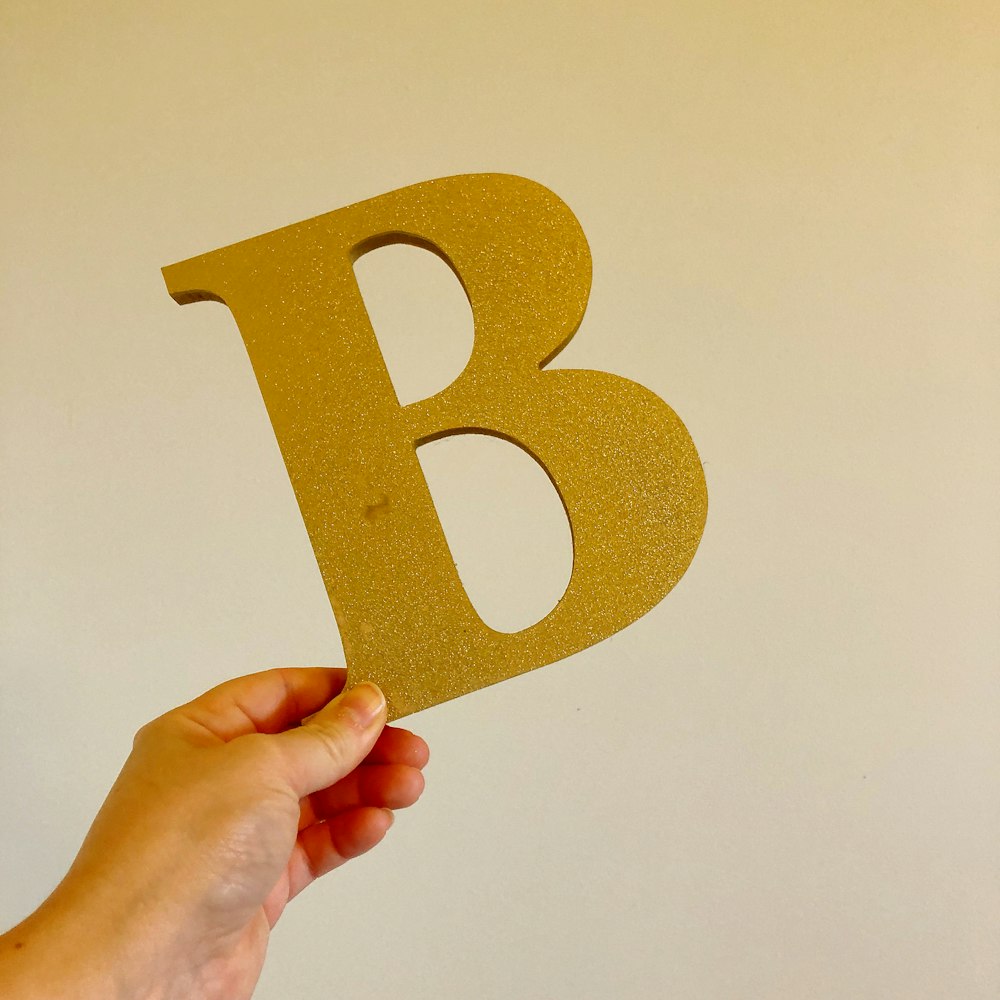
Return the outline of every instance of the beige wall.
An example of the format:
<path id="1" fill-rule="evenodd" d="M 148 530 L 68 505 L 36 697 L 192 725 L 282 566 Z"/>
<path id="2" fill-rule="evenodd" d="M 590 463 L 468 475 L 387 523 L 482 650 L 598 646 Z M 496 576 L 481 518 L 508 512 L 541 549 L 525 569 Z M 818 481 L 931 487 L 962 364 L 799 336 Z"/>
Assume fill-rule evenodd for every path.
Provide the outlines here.
<path id="1" fill-rule="evenodd" d="M 61 876 L 140 722 L 222 678 L 275 663 L 337 662 L 336 629 L 237 330 L 222 306 L 175 307 L 163 290 L 160 265 L 416 181 L 478 169 L 519 173 L 549 185 L 577 212 L 593 248 L 595 285 L 584 327 L 558 363 L 621 372 L 659 392 L 687 422 L 707 467 L 711 512 L 702 548 L 678 589 L 633 628 L 575 658 L 414 717 L 434 752 L 426 800 L 398 823 L 386 845 L 296 901 L 279 927 L 259 997 L 558 998 L 988 1000 L 1000 991 L 1000 736 L 998 227 L 998 21 L 993 3 L 859 2 L 222 4 L 6 3 L 0 17 L 2 85 L 3 315 L 0 349 L 0 923 L 13 923 Z M 469 587 L 487 614 L 522 622 L 557 597 L 568 554 L 564 521 L 546 485 L 502 445 L 465 455 L 449 441 L 422 454 Z M 418 389 L 460 366 L 470 338 L 468 312 L 436 262 L 392 249 L 374 254 L 363 278 L 395 369 Z"/>

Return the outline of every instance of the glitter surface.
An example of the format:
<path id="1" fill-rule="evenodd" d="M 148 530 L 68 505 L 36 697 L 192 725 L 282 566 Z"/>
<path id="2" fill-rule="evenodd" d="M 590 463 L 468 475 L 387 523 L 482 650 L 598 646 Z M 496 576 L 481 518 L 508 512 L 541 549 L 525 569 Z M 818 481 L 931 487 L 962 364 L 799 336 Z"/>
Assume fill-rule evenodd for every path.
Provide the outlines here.
<path id="1" fill-rule="evenodd" d="M 589 293 L 592 263 L 584 233 L 566 204 L 538 183 L 510 175 L 482 174 L 444 178 L 411 186 L 164 268 L 168 291 L 180 304 L 211 298 L 228 304 L 241 331 L 338 621 L 352 683 L 372 679 L 386 692 L 391 718 L 397 718 L 568 656 L 617 632 L 654 607 L 678 581 L 694 557 L 707 517 L 707 490 L 698 454 L 682 422 L 663 401 L 635 382 L 599 371 L 542 370 L 579 328 Z M 518 633 L 498 633 L 482 623 L 463 589 L 416 455 L 416 447 L 428 439 L 465 431 L 496 434 L 526 449 L 545 467 L 565 506 L 573 536 L 573 570 L 565 595 L 545 619 Z M 443 258 L 459 277 L 471 304 L 476 330 L 469 364 L 451 385 L 428 399 L 400 407 L 354 277 L 353 263 L 368 250 L 399 241 L 427 247 Z"/>

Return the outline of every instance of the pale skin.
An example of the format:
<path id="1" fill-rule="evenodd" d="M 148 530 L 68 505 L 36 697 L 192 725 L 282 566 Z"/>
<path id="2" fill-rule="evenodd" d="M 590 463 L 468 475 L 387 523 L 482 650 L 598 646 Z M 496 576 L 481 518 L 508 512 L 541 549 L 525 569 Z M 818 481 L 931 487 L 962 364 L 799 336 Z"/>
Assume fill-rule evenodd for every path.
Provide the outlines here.
<path id="1" fill-rule="evenodd" d="M 132 750 L 65 879 L 34 914 L 0 938 L 0 995 L 7 1000 L 247 1000 L 260 976 L 269 934 L 289 901 L 316 879 L 375 846 L 391 827 L 393 810 L 413 804 L 421 794 L 428 751 L 424 741 L 406 730 L 385 726 L 385 700 L 377 687 L 364 683 L 344 692 L 345 671 L 334 668 L 283 668 L 232 680 L 140 728 Z"/>

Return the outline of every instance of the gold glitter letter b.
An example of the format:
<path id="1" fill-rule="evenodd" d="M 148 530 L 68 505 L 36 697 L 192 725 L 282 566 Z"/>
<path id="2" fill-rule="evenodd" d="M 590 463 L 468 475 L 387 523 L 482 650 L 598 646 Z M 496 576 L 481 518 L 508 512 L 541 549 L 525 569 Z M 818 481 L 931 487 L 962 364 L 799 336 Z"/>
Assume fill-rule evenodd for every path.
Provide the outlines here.
<path id="1" fill-rule="evenodd" d="M 640 617 L 664 597 L 689 566 L 703 531 L 708 506 L 704 477 L 695 448 L 681 421 L 663 401 L 633 381 L 594 370 L 542 370 L 575 333 L 585 309 L 592 274 L 588 245 L 576 218 L 552 192 L 521 177 L 487 174 L 450 177 L 408 187 L 164 268 L 168 291 L 179 303 L 213 298 L 229 305 L 244 339 L 340 628 L 352 681 L 373 680 L 384 688 L 393 719 L 549 663 L 602 640 Z M 500 436 L 524 448 L 546 468 L 563 501 L 572 529 L 574 556 L 570 585 L 556 607 L 540 622 L 516 634 L 493 631 L 480 619 L 463 589 L 415 453 L 417 445 L 434 437 L 471 430 Z M 353 262 L 370 249 L 397 241 L 424 246 L 441 256 L 459 277 L 472 306 L 476 337 L 468 366 L 450 386 L 426 400 L 399 406 L 353 274 Z"/>

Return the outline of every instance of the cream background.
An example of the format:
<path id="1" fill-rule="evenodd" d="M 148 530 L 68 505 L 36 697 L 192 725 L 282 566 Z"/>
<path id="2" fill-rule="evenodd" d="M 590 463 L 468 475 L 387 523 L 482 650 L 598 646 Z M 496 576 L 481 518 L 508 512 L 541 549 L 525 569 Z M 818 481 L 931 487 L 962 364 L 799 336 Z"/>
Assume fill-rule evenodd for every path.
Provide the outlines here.
<path id="1" fill-rule="evenodd" d="M 519 173 L 551 186 L 579 215 L 595 256 L 594 294 L 582 330 L 557 363 L 622 372 L 653 388 L 685 419 L 707 467 L 710 523 L 691 571 L 662 605 L 621 635 L 577 657 L 413 717 L 434 752 L 425 800 L 399 820 L 386 844 L 309 891 L 279 924 L 258 997 L 559 998 L 987 1000 L 1000 992 L 1000 703 L 998 291 L 998 20 L 991 2 L 444 3 L 5 3 L 0 13 L 2 91 L 3 315 L 0 349 L 0 795 L 0 923 L 11 924 L 37 904 L 65 870 L 141 722 L 221 679 L 272 664 L 338 661 L 338 635 L 249 365 L 229 313 L 217 305 L 175 306 L 162 287 L 161 265 L 410 183 L 480 169 Z M 471 475 L 449 442 L 423 455 L 470 589 L 495 620 L 526 621 L 557 597 L 568 545 L 558 506 L 516 454 L 481 449 Z M 397 371 L 418 389 L 460 365 L 470 335 L 455 285 L 420 256 L 385 252 L 363 277 Z"/>

